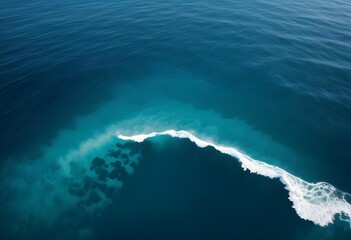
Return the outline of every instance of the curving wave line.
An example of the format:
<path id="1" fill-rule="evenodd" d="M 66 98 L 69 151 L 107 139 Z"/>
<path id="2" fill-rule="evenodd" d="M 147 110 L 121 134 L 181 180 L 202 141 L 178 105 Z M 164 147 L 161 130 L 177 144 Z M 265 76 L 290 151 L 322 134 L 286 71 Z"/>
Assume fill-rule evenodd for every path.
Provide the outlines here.
<path id="1" fill-rule="evenodd" d="M 143 142 L 145 139 L 161 135 L 168 135 L 172 137 L 182 138 L 186 138 L 195 143 L 197 146 L 202 148 L 210 146 L 223 153 L 237 158 L 243 169 L 272 179 L 275 178 L 279 178 L 289 192 L 289 200 L 293 203 L 293 207 L 299 216 L 303 219 L 312 221 L 312 222 L 321 226 L 326 226 L 334 221 L 335 216 L 339 214 L 340 219 L 349 223 L 351 229 L 351 205 L 346 199 L 351 197 L 351 195 L 345 192 L 340 191 L 330 184 L 325 182 L 311 183 L 293 175 L 286 171 L 278 167 L 253 159 L 247 155 L 232 147 L 220 145 L 202 140 L 189 132 L 183 130 L 177 131 L 173 129 L 161 132 L 154 132 L 147 134 L 142 134 L 129 136 L 122 135 L 117 133 L 117 138 L 124 140 L 132 140 L 138 142 Z"/>

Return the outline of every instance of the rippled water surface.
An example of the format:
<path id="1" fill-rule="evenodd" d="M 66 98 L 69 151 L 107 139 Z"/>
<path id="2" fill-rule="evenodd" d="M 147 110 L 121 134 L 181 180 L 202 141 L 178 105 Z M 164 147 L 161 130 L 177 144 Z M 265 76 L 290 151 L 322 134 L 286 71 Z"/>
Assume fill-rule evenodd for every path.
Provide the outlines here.
<path id="1" fill-rule="evenodd" d="M 110 0 L 90 1 L 75 0 L 69 1 L 19 1 L 1 0 L 0 5 L 0 132 L 1 182 L 0 233 L 1 239 L 104 239 L 180 239 L 234 239 L 351 239 L 351 227 L 337 215 L 334 223 L 324 227 L 310 219 L 304 220 L 278 179 L 272 180 L 243 171 L 234 159 L 210 148 L 200 149 L 188 140 L 159 137 L 149 139 L 142 143 L 126 142 L 117 138 L 116 133 L 128 135 L 163 131 L 171 129 L 186 130 L 206 141 L 234 147 L 252 158 L 280 168 L 310 183 L 326 182 L 345 193 L 345 202 L 350 204 L 351 182 L 349 178 L 351 146 L 351 3 L 343 0 L 324 1 L 320 0 L 218 1 L 114 1 Z M 318 206 L 322 193 L 317 193 L 307 201 Z M 335 205 L 329 203 L 325 208 L 336 209 Z"/>

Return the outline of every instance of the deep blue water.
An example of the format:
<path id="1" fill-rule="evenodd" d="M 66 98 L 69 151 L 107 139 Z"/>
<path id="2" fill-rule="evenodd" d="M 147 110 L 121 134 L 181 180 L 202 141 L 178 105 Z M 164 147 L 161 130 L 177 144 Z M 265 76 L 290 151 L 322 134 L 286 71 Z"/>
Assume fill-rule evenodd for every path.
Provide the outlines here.
<path id="1" fill-rule="evenodd" d="M 351 193 L 350 171 L 351 167 L 351 3 L 343 0 L 324 1 L 320 0 L 218 1 L 114 1 L 110 0 L 90 1 L 75 0 L 69 1 L 25 1 L 1 0 L 0 5 L 0 134 L 1 180 L 0 239 L 180 239 L 351 239 L 351 227 L 337 217 L 334 224 L 322 227 L 300 218 L 292 207 L 287 192 L 279 181 L 244 172 L 234 159 L 210 148 L 200 149 L 188 140 L 159 137 L 140 144 L 114 145 L 123 143 L 115 137 L 115 133 L 135 134 L 174 129 L 191 131 L 203 139 L 235 147 L 253 158 L 279 167 L 309 182 L 327 182 L 344 192 Z"/>

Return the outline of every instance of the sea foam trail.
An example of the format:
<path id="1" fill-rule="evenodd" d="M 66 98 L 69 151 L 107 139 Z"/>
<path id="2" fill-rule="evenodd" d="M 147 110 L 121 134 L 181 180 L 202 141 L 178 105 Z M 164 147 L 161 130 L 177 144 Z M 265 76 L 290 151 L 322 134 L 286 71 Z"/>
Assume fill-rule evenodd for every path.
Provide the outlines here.
<path id="1" fill-rule="evenodd" d="M 179 138 L 186 138 L 193 142 L 198 146 L 202 148 L 210 146 L 223 153 L 237 158 L 244 170 L 248 169 L 251 173 L 255 173 L 270 178 L 279 178 L 289 192 L 289 199 L 293 202 L 293 207 L 301 218 L 312 222 L 321 226 L 325 226 L 333 222 L 336 215 L 339 214 L 341 220 L 348 222 L 351 229 L 351 205 L 346 199 L 351 198 L 350 194 L 340 191 L 330 184 L 325 182 L 311 183 L 299 178 L 280 168 L 254 159 L 232 147 L 220 145 L 202 140 L 195 136 L 189 132 L 182 130 L 178 131 L 174 130 L 169 130 L 161 132 L 154 132 L 147 134 L 141 134 L 130 136 L 125 136 L 117 133 L 117 137 L 123 140 L 132 140 L 138 142 L 143 142 L 145 139 L 162 135 L 168 135 Z"/>

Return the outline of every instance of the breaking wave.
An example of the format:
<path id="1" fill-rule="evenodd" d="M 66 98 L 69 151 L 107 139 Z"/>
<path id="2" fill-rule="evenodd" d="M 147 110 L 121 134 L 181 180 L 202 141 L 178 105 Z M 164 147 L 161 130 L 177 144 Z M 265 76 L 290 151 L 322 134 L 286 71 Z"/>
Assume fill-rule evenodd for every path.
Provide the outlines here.
<path id="1" fill-rule="evenodd" d="M 137 142 L 143 142 L 145 139 L 162 135 L 167 135 L 178 138 L 186 138 L 193 142 L 199 147 L 203 148 L 208 147 L 212 147 L 224 154 L 227 154 L 236 158 L 241 164 L 242 168 L 256 174 L 271 178 L 279 178 L 289 193 L 289 200 L 293 203 L 293 207 L 298 215 L 303 219 L 311 221 L 316 224 L 322 226 L 326 226 L 334 222 L 334 218 L 338 215 L 340 219 L 349 223 L 351 228 L 351 205 L 348 201 L 351 197 L 351 195 L 345 192 L 340 191 L 330 184 L 325 182 L 312 183 L 295 176 L 281 168 L 254 159 L 233 147 L 220 145 L 200 139 L 188 131 L 181 130 L 179 131 L 171 129 L 166 131 L 158 132 L 153 132 L 146 134 L 142 134 L 127 136 L 117 133 L 117 138 L 124 140 L 131 140 Z"/>

